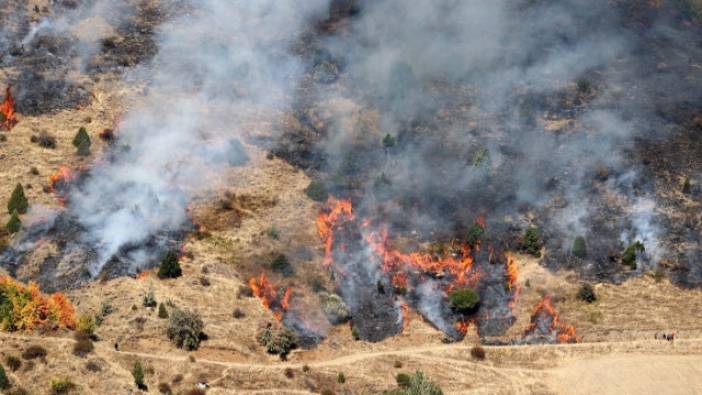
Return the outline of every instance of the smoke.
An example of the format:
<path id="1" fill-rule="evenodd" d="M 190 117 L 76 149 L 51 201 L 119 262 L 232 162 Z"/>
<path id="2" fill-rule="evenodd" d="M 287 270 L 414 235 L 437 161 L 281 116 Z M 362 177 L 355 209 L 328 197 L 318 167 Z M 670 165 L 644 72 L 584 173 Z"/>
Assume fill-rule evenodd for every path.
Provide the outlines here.
<path id="1" fill-rule="evenodd" d="M 124 118 L 119 128 L 119 143 L 109 161 L 95 165 L 83 181 L 68 193 L 67 210 L 83 226 L 82 243 L 97 246 L 98 259 L 89 267 L 92 275 L 100 273 L 107 262 L 123 249 L 129 249 L 132 269 L 151 263 L 152 255 L 133 247 L 146 244 L 154 235 L 177 231 L 187 223 L 187 205 L 194 196 L 203 194 L 215 187 L 218 175 L 232 165 L 240 164 L 247 159 L 238 139 L 246 127 L 256 122 L 272 121 L 288 107 L 290 93 L 303 73 L 302 63 L 289 51 L 294 40 L 323 8 L 324 1 L 312 1 L 301 4 L 291 1 L 237 1 L 210 0 L 191 3 L 192 11 L 163 24 L 157 33 L 159 52 L 151 62 L 130 72 L 125 78 L 148 81 L 148 92 Z M 98 2 L 80 15 L 108 12 L 105 2 Z M 62 23 L 52 22 L 51 27 L 58 30 Z"/>

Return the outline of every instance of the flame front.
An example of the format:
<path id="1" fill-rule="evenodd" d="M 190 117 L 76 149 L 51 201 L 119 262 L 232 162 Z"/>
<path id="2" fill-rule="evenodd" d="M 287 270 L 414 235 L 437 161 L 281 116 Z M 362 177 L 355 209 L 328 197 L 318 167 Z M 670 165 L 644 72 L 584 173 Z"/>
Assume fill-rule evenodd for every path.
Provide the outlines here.
<path id="1" fill-rule="evenodd" d="M 257 280 L 256 276 L 251 278 L 248 283 L 254 295 L 261 299 L 262 305 L 266 308 L 271 310 L 277 320 L 281 321 L 285 312 L 289 309 L 291 296 L 292 296 L 292 288 L 287 288 L 280 297 L 278 288 L 270 283 L 265 273 L 262 273 Z"/>
<path id="2" fill-rule="evenodd" d="M 528 335 L 537 329 L 539 321 L 545 318 L 551 320 L 548 331 L 556 334 L 556 340 L 560 343 L 575 343 L 580 341 L 581 337 L 576 334 L 576 327 L 560 322 L 560 316 L 553 306 L 550 295 L 546 294 L 536 306 L 531 317 L 531 323 L 524 333 Z"/>
<path id="3" fill-rule="evenodd" d="M 6 94 L 4 100 L 0 105 L 0 115 L 2 115 L 2 119 L 0 119 L 1 124 L 5 129 L 9 131 L 16 125 L 17 121 L 15 107 L 15 101 L 12 95 L 11 86 L 7 86 L 6 90 Z"/>
<path id="4" fill-rule="evenodd" d="M 334 229 L 340 222 L 353 220 L 354 216 L 352 208 L 352 202 L 349 200 L 338 200 L 330 198 L 327 205 L 332 208 L 327 212 L 320 213 L 317 219 L 317 226 L 319 234 L 325 246 L 325 254 L 323 264 L 326 267 L 330 266 L 333 261 L 333 256 L 332 258 L 334 239 Z"/>

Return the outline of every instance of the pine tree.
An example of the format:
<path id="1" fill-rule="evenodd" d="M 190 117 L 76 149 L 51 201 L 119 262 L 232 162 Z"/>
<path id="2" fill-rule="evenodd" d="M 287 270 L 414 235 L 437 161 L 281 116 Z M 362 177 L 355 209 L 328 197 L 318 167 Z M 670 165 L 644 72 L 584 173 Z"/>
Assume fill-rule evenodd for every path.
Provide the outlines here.
<path id="1" fill-rule="evenodd" d="M 136 384 L 138 388 L 143 388 L 144 386 L 144 371 L 140 362 L 138 360 L 136 361 L 135 361 L 132 373 L 134 379 L 134 383 Z"/>
<path id="2" fill-rule="evenodd" d="M 6 225 L 6 229 L 9 234 L 13 234 L 19 232 L 22 224 L 17 211 L 15 209 L 15 212 L 14 210 L 10 219 Z"/>
<path id="3" fill-rule="evenodd" d="M 13 191 L 9 201 L 7 205 L 8 211 L 11 215 L 15 210 L 20 214 L 26 214 L 29 204 L 24 192 L 22 185 L 18 183 Z"/>
<path id="4" fill-rule="evenodd" d="M 91 141 L 86 129 L 82 126 L 78 131 L 73 140 L 73 145 L 78 149 L 78 155 L 82 156 L 86 156 L 90 154 Z"/>
<path id="5" fill-rule="evenodd" d="M 0 389 L 6 389 L 10 387 L 10 383 L 3 366 L 1 364 L 0 367 Z"/>
<path id="6" fill-rule="evenodd" d="M 176 253 L 172 251 L 168 251 L 162 260 L 159 269 L 158 273 L 158 277 L 162 279 L 167 278 L 174 278 L 178 277 L 182 275 L 182 270 L 180 266 L 178 261 L 178 257 Z"/>

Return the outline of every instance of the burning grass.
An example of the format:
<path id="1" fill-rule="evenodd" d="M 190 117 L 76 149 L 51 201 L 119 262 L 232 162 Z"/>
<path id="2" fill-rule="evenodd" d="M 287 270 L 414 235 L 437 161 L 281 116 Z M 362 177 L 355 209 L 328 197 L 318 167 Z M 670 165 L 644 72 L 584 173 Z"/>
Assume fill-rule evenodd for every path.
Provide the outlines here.
<path id="1" fill-rule="evenodd" d="M 580 341 L 581 337 L 577 335 L 575 327 L 561 322 L 560 317 L 558 313 L 553 306 L 551 296 L 546 294 L 535 307 L 531 317 L 531 323 L 524 332 L 527 341 L 536 340 L 539 338 L 547 338 L 550 342 L 567 343 L 576 343 Z"/>
<path id="2" fill-rule="evenodd" d="M 18 121 L 16 117 L 15 101 L 12 95 L 12 91 L 11 86 L 7 85 L 6 92 L 4 100 L 0 105 L 0 126 L 9 131 L 16 125 Z"/>

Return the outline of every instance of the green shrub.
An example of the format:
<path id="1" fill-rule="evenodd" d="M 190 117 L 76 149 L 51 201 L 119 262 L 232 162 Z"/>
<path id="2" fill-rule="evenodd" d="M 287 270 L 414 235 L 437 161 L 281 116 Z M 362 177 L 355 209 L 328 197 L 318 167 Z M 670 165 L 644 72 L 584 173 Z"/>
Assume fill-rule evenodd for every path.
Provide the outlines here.
<path id="1" fill-rule="evenodd" d="M 162 319 L 165 319 L 169 317 L 168 311 L 163 303 L 161 303 L 159 304 L 158 313 L 158 317 Z"/>
<path id="2" fill-rule="evenodd" d="M 12 355 L 7 355 L 4 360 L 5 364 L 10 370 L 15 371 L 16 371 L 21 367 L 22 363 L 20 359 Z"/>
<path id="3" fill-rule="evenodd" d="M 682 188 L 682 193 L 686 194 L 690 194 L 691 192 L 691 183 L 689 177 L 685 177 Z"/>
<path id="4" fill-rule="evenodd" d="M 337 382 L 340 384 L 344 384 L 346 382 L 346 378 L 344 373 L 343 372 L 339 372 L 337 376 Z"/>
<path id="5" fill-rule="evenodd" d="M 275 225 L 273 225 L 267 229 L 266 232 L 267 236 L 272 239 L 274 240 L 278 240 L 280 238 L 280 234 L 278 230 Z"/>
<path id="6" fill-rule="evenodd" d="M 173 251 L 168 251 L 165 255 L 161 262 L 158 273 L 158 277 L 162 279 L 169 278 L 176 278 L 182 276 L 182 270 L 179 264 L 178 257 L 177 253 Z"/>
<path id="7" fill-rule="evenodd" d="M 157 306 L 157 302 L 153 288 L 150 288 L 147 292 L 143 297 L 143 301 L 142 302 L 143 306 L 148 308 L 155 307 Z"/>
<path id="8" fill-rule="evenodd" d="M 382 141 L 382 144 L 386 151 L 395 146 L 396 144 L 396 138 L 390 134 L 389 133 L 384 136 L 384 137 Z"/>
<path id="9" fill-rule="evenodd" d="M 134 362 L 134 363 L 132 371 L 132 375 L 134 380 L 135 385 L 139 388 L 143 388 L 145 386 L 144 383 L 144 371 L 140 362 L 138 360 Z"/>
<path id="10" fill-rule="evenodd" d="M 52 149 L 56 148 L 57 142 L 56 138 L 45 131 L 41 131 L 38 135 L 33 135 L 30 137 L 30 141 L 44 148 Z"/>
<path id="11" fill-rule="evenodd" d="M 77 149 L 78 155 L 82 156 L 86 156 L 90 154 L 91 141 L 86 129 L 82 126 L 78 131 L 73 140 L 73 144 Z"/>
<path id="12" fill-rule="evenodd" d="M 291 273 L 291 266 L 289 261 L 287 257 L 283 254 L 277 254 L 272 261 L 270 265 L 271 270 L 280 273 L 287 275 Z"/>
<path id="13" fill-rule="evenodd" d="M 235 308 L 232 314 L 233 318 L 238 319 L 245 317 L 245 313 L 239 308 Z"/>
<path id="14" fill-rule="evenodd" d="M 636 269 L 636 261 L 639 254 L 645 252 L 645 247 L 640 241 L 636 241 L 627 247 L 623 253 L 621 258 L 622 264 L 626 265 L 633 269 Z"/>
<path id="15" fill-rule="evenodd" d="M 295 334 L 286 328 L 276 331 L 275 332 L 271 326 L 269 326 L 260 330 L 256 337 L 259 344 L 265 347 L 268 353 L 285 356 L 293 349 L 296 347 L 297 340 Z"/>
<path id="16" fill-rule="evenodd" d="M 541 256 L 541 250 L 542 244 L 540 236 L 538 230 L 534 227 L 529 227 L 525 232 L 522 241 L 522 249 L 526 252 L 538 258 Z"/>
<path id="17" fill-rule="evenodd" d="M 435 384 L 426 378 L 422 372 L 417 371 L 414 375 L 410 376 L 406 386 L 394 391 L 386 392 L 386 394 L 399 395 L 443 395 L 443 391 Z"/>
<path id="18" fill-rule="evenodd" d="M 466 241 L 472 247 L 477 246 L 481 241 L 485 231 L 482 225 L 478 223 L 474 223 L 468 230 Z"/>
<path id="19" fill-rule="evenodd" d="M 10 387 L 10 382 L 6 374 L 4 367 L 0 364 L 0 389 L 6 389 Z"/>
<path id="20" fill-rule="evenodd" d="M 304 191 L 307 196 L 311 199 L 318 202 L 322 202 L 327 200 L 328 196 L 328 192 L 326 186 L 322 182 L 318 181 L 311 181 L 307 188 Z"/>
<path id="21" fill-rule="evenodd" d="M 577 294 L 578 299 L 579 299 L 588 303 L 592 303 L 597 300 L 597 298 L 593 288 L 589 283 L 584 283 L 580 288 Z"/>
<path id="22" fill-rule="evenodd" d="M 194 350 L 198 348 L 201 340 L 204 335 L 203 330 L 204 324 L 200 317 L 195 313 L 178 309 L 171 313 L 167 330 L 167 336 L 177 347 L 189 350 Z"/>
<path id="23" fill-rule="evenodd" d="M 480 298 L 478 294 L 471 288 L 466 287 L 457 289 L 451 292 L 449 296 L 449 303 L 452 309 L 457 312 L 464 314 L 472 313 L 480 302 Z"/>
<path id="24" fill-rule="evenodd" d="M 9 215 L 16 211 L 19 214 L 26 214 L 29 204 L 24 192 L 22 185 L 18 183 L 12 193 L 7 205 Z"/>
<path id="25" fill-rule="evenodd" d="M 13 211 L 11 216 L 9 220 L 6 225 L 6 227 L 7 233 L 11 235 L 16 233 L 20 231 L 22 226 L 21 220 L 20 219 L 17 210 Z"/>
<path id="26" fill-rule="evenodd" d="M 158 386 L 159 393 L 166 395 L 170 395 L 173 393 L 169 384 L 164 382 L 160 382 Z"/>
<path id="27" fill-rule="evenodd" d="M 66 394 L 73 390 L 77 386 L 67 378 L 60 378 L 54 377 L 56 378 L 52 378 L 50 382 L 51 392 L 52 395 L 61 395 Z"/>
<path id="28" fill-rule="evenodd" d="M 576 237 L 573 243 L 572 250 L 572 254 L 575 256 L 583 259 L 587 257 L 587 249 L 586 245 L 585 238 L 581 236 L 577 236 L 579 237 Z"/>
<path id="29" fill-rule="evenodd" d="M 403 373 L 399 373 L 396 375 L 396 379 L 397 385 L 401 388 L 407 388 L 410 386 L 411 382 L 411 377 L 407 374 Z"/>
<path id="30" fill-rule="evenodd" d="M 94 317 L 86 314 L 82 314 L 79 318 L 76 326 L 76 330 L 85 334 L 89 336 L 93 335 L 96 328 L 96 322 Z"/>

